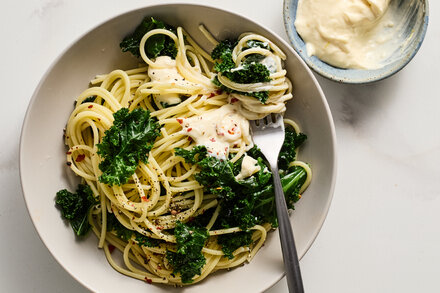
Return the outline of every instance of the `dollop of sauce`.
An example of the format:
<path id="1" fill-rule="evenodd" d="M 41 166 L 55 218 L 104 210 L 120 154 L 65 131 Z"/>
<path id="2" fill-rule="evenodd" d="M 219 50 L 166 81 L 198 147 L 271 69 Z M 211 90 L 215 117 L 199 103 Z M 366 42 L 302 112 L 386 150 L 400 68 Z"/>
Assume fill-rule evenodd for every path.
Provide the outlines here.
<path id="1" fill-rule="evenodd" d="M 273 57 L 271 56 L 267 56 L 258 63 L 260 63 L 266 66 L 270 73 L 275 73 L 277 69 L 277 64 Z"/>
<path id="2" fill-rule="evenodd" d="M 251 157 L 252 156 L 245 155 L 243 158 L 240 172 L 236 177 L 237 180 L 241 180 L 241 179 L 249 177 L 260 170 L 262 168 L 258 165 L 258 161 Z"/>
<path id="3" fill-rule="evenodd" d="M 231 148 L 237 147 L 243 144 L 247 145 L 246 149 L 250 149 L 253 145 L 249 129 L 249 121 L 239 113 L 237 107 L 231 104 L 226 104 L 219 108 L 199 115 L 188 118 L 177 118 L 177 120 L 182 126 L 182 131 L 193 139 L 197 145 L 203 145 L 207 148 L 208 154 L 215 157 L 223 160 L 227 159 Z"/>
<path id="4" fill-rule="evenodd" d="M 300 0 L 298 4 L 295 26 L 297 31 L 306 44 L 306 49 L 309 56 L 316 55 L 319 59 L 332 65 L 343 68 L 372 69 L 381 67 L 381 61 L 390 56 L 394 47 L 385 45 L 393 37 L 392 28 L 394 26 L 393 15 L 389 9 L 390 0 Z"/>
<path id="5" fill-rule="evenodd" d="M 176 60 L 175 60 L 168 56 L 160 56 L 155 59 L 154 65 L 149 66 L 148 71 L 148 75 L 152 82 L 157 82 L 169 84 L 188 85 L 193 83 L 186 81 L 184 77 L 180 74 L 177 68 Z M 177 104 L 181 102 L 180 94 L 175 93 L 169 93 L 165 94 L 156 95 L 156 99 L 160 102 L 165 103 L 169 105 Z"/>

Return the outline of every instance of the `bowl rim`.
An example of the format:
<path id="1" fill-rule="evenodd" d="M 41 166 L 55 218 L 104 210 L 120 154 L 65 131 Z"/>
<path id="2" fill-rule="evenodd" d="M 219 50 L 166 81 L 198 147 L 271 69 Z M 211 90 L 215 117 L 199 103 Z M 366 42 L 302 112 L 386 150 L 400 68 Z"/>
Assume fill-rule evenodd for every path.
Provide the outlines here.
<path id="1" fill-rule="evenodd" d="M 408 57 L 398 66 L 393 68 L 389 71 L 366 79 L 353 79 L 332 74 L 331 74 L 317 66 L 310 58 L 303 57 L 303 54 L 297 46 L 296 42 L 292 36 L 296 34 L 301 40 L 305 44 L 302 40 L 301 36 L 297 33 L 294 23 L 296 15 L 289 20 L 288 12 L 291 8 L 292 4 L 296 6 L 300 0 L 283 0 L 283 21 L 285 30 L 289 40 L 290 45 L 294 48 L 295 51 L 308 66 L 311 69 L 323 77 L 336 82 L 348 84 L 367 84 L 383 80 L 394 75 L 403 69 L 415 56 L 419 50 L 425 38 L 429 21 L 429 0 L 422 0 L 425 5 L 425 13 L 423 17 L 423 23 L 421 32 L 417 41 L 417 45 Z M 346 69 L 335 67 L 327 63 L 323 62 L 327 66 L 336 70 L 354 70 L 352 69 Z"/>
<path id="2" fill-rule="evenodd" d="M 185 6 L 205 8 L 216 10 L 227 13 L 246 20 L 261 27 L 277 38 L 277 42 L 283 43 L 292 54 L 296 56 L 298 60 L 303 66 L 319 93 L 323 105 L 328 118 L 327 124 L 329 125 L 332 150 L 330 154 L 332 165 L 332 176 L 328 193 L 327 201 L 324 206 L 324 210 L 318 222 L 318 227 L 310 240 L 306 243 L 304 252 L 298 256 L 300 261 L 309 250 L 319 234 L 323 226 L 331 205 L 333 199 L 336 182 L 337 172 L 337 151 L 336 132 L 333 117 L 325 95 L 321 87 L 313 73 L 304 61 L 295 50 L 293 50 L 289 43 L 271 29 L 257 21 L 253 20 L 246 16 L 239 13 L 227 9 L 219 8 L 210 4 L 185 3 L 177 2 L 169 2 L 169 3 L 146 5 L 115 14 L 90 27 L 70 42 L 51 62 L 40 79 L 32 95 L 25 113 L 20 133 L 19 150 L 19 173 L 21 189 L 26 208 L 39 238 L 43 243 L 51 255 L 56 261 L 70 276 L 87 289 L 93 291 L 92 285 L 76 276 L 52 251 L 49 247 L 46 240 L 41 236 L 41 232 L 29 205 L 25 191 L 25 179 L 23 174 L 25 167 L 25 163 L 23 159 L 24 151 L 24 140 L 26 129 L 29 123 L 29 117 L 38 95 L 45 81 L 50 73 L 57 64 L 70 49 L 84 37 L 98 28 L 116 19 L 138 11 L 145 10 L 151 8 L 173 6 Z M 262 290 L 267 290 L 272 287 L 277 283 L 286 275 L 284 271 L 275 281 Z"/>

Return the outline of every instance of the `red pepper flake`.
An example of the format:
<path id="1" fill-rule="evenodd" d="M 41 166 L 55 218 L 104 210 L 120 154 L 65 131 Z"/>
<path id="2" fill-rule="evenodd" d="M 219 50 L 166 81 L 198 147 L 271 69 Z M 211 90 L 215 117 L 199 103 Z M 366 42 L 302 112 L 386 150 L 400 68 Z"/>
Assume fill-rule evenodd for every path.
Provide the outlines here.
<path id="1" fill-rule="evenodd" d="M 192 137 L 188 137 L 188 139 L 187 137 L 188 141 L 192 141 Z"/>
<path id="2" fill-rule="evenodd" d="M 108 244 L 108 248 L 111 255 L 115 249 L 115 246 L 114 246 L 110 244 L 109 246 Z"/>
<path id="3" fill-rule="evenodd" d="M 236 133 L 232 130 L 228 130 L 228 132 L 230 135 L 234 135 Z"/>
<path id="4" fill-rule="evenodd" d="M 180 124 L 184 123 L 183 122 L 183 119 L 179 118 L 176 118 L 177 122 Z"/>
<path id="5" fill-rule="evenodd" d="M 228 147 L 225 147 L 225 152 L 229 151 L 228 150 Z"/>
<path id="6" fill-rule="evenodd" d="M 65 153 L 68 155 L 73 154 L 71 153 L 73 152 L 69 151 Z"/>
<path id="7" fill-rule="evenodd" d="M 75 161 L 78 162 L 80 162 L 84 160 L 85 158 L 85 154 L 82 154 L 78 155 Z"/>
<path id="8" fill-rule="evenodd" d="M 89 105 L 88 107 L 90 110 L 93 106 L 94 105 Z"/>
<path id="9" fill-rule="evenodd" d="M 187 129 L 187 132 L 189 132 L 193 129 L 191 127 Z"/>
<path id="10" fill-rule="evenodd" d="M 158 263 L 157 268 L 159 270 L 161 270 L 162 269 L 160 265 Z"/>
<path id="11" fill-rule="evenodd" d="M 220 90 L 216 90 L 215 92 L 217 95 L 221 95 L 223 92 L 223 91 L 219 89 Z"/>
<path id="12" fill-rule="evenodd" d="M 150 279 L 147 277 L 145 277 L 145 281 L 149 284 L 152 284 L 152 279 Z"/>
<path id="13" fill-rule="evenodd" d="M 208 97 L 209 98 L 211 98 L 215 96 L 215 93 L 211 93 Z"/>
<path id="14" fill-rule="evenodd" d="M 232 103 L 234 103 L 238 101 L 238 99 L 234 97 L 235 98 L 233 98 L 229 101 Z"/>
<path id="15" fill-rule="evenodd" d="M 156 229 L 158 230 L 162 230 L 163 228 L 164 227 L 157 226 Z"/>
<path id="16" fill-rule="evenodd" d="M 66 166 L 71 166 L 73 164 L 70 162 L 65 163 L 68 165 Z"/>
<path id="17" fill-rule="evenodd" d="M 213 137 L 209 139 L 211 142 L 216 142 L 215 138 Z"/>

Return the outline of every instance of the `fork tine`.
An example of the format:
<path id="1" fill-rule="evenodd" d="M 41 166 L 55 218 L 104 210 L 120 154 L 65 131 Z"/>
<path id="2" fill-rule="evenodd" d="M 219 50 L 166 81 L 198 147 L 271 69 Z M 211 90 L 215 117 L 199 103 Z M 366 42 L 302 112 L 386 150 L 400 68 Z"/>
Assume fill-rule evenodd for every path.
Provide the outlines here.
<path id="1" fill-rule="evenodd" d="M 281 114 L 277 113 L 271 113 L 273 114 L 268 115 L 261 119 L 257 120 L 252 120 L 251 122 L 251 126 L 257 130 L 262 130 L 266 128 L 267 127 L 277 127 L 282 126 L 283 122 L 283 118 Z"/>
<path id="2" fill-rule="evenodd" d="M 274 116 L 274 123 L 277 124 L 283 125 L 284 122 L 283 117 L 280 113 L 273 114 Z"/>
<path id="3" fill-rule="evenodd" d="M 266 118 L 268 122 L 268 124 L 269 124 L 273 123 L 272 114 L 270 114 L 266 116 Z"/>

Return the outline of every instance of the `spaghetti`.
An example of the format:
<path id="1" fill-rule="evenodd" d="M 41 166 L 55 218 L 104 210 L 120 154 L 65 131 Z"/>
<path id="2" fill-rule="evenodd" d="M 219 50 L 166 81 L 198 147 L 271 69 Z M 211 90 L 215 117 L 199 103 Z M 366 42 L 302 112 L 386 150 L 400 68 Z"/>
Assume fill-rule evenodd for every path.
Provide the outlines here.
<path id="1" fill-rule="evenodd" d="M 172 232 L 179 223 L 185 223 L 208 212 L 210 216 L 205 226 L 209 235 L 201 251 L 205 260 L 200 272 L 192 278 L 192 283 L 197 283 L 216 270 L 233 268 L 251 260 L 264 243 L 268 231 L 272 228 L 271 223 L 262 223 L 249 228 L 251 234 L 250 244 L 236 248 L 228 259 L 217 240 L 219 236 L 243 231 L 240 227 L 214 229 L 221 210 L 221 199 L 206 190 L 196 179 L 200 166 L 189 163 L 175 153 L 176 148 L 191 150 L 197 145 L 203 145 L 210 149 L 206 142 L 214 137 L 223 142 L 224 154 L 216 158 L 236 162 L 244 157 L 253 145 L 247 119 L 257 119 L 272 113 L 285 112 L 285 101 L 292 98 L 292 86 L 282 66 L 285 55 L 276 45 L 262 36 L 252 33 L 241 34 L 232 54 L 235 65 L 238 69 L 250 54 L 264 55 L 263 62 L 270 71 L 270 81 L 247 84 L 233 82 L 225 76 L 212 70 L 213 61 L 210 55 L 199 47 L 180 26 L 175 33 L 166 29 L 154 29 L 145 34 L 140 43 L 140 55 L 145 63 L 141 67 L 129 70 L 115 70 L 108 74 L 98 76 L 90 82 L 92 86 L 79 95 L 66 127 L 67 162 L 74 173 L 82 178 L 90 188 L 99 203 L 89 211 L 88 220 L 99 241 L 98 247 L 103 248 L 110 265 L 119 272 L 128 276 L 149 282 L 183 285 L 182 277 L 174 272 L 167 256 L 167 251 L 176 251 L 176 237 Z M 140 161 L 135 171 L 125 184 L 111 185 L 100 182 L 102 157 L 98 153 L 98 146 L 114 123 L 114 113 L 124 108 L 148 110 L 160 125 L 160 133 L 149 153 L 147 162 Z M 162 34 L 173 41 L 178 51 L 175 59 L 165 56 L 149 58 L 143 49 L 148 39 Z M 134 236 L 125 239 L 109 228 L 108 222 L 111 215 L 126 229 L 158 241 L 156 246 L 142 245 Z M 217 123 L 212 136 L 201 140 L 208 128 L 200 128 L 198 136 L 194 134 L 201 119 L 215 114 L 215 120 L 223 121 L 226 135 L 219 132 Z M 307 164 L 294 160 L 290 166 L 301 166 L 307 174 L 307 179 L 301 188 L 301 194 L 310 182 L 311 172 Z M 264 103 L 246 93 L 268 91 L 268 100 Z M 245 159 L 255 170 L 240 173 L 247 177 L 260 170 L 253 159 Z M 234 92 L 228 93 L 220 90 L 211 80 L 216 77 L 225 86 Z M 257 41 L 267 44 L 266 48 L 252 48 L 247 45 L 250 41 Z M 112 252 L 114 248 L 122 252 L 123 264 L 114 259 Z M 219 43 L 201 26 L 202 31 L 215 46 Z M 285 121 L 299 133 L 299 128 L 292 120 Z M 240 127 L 236 122 L 240 119 Z"/>

